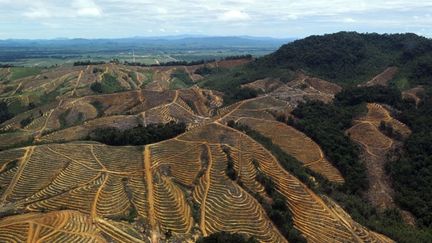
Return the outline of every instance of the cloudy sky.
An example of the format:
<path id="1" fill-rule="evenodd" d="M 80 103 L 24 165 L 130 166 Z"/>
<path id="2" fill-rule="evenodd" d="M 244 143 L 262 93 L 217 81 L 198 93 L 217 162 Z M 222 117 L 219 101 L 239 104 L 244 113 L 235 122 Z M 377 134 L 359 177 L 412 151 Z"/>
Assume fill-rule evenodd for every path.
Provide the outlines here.
<path id="1" fill-rule="evenodd" d="M 353 30 L 361 32 L 377 32 L 381 33 L 412 32 L 432 37 L 432 0 L 268 0 L 0 0 L 0 39 L 13 38 L 50 38 L 65 37 L 102 38 L 146 36 L 181 35 L 185 34 L 222 36 L 243 35 L 281 37 L 302 37 L 314 34 L 330 33 L 345 30 Z"/>

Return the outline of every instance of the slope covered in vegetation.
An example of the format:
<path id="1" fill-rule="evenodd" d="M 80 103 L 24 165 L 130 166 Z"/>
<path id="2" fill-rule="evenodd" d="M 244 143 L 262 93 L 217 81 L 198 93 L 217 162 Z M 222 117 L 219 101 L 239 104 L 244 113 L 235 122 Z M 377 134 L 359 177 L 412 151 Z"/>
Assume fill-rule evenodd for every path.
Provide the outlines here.
<path id="1" fill-rule="evenodd" d="M 208 88 L 235 93 L 240 85 L 248 83 L 265 78 L 277 78 L 284 82 L 292 80 L 296 71 L 301 70 L 313 76 L 347 86 L 352 86 L 370 80 L 389 67 L 398 67 L 398 73 L 390 83 L 401 89 L 422 85 L 431 84 L 432 80 L 432 40 L 413 34 L 393 34 L 389 35 L 371 34 L 362 34 L 354 32 L 341 32 L 320 36 L 312 36 L 286 44 L 274 53 L 258 59 L 249 65 L 228 70 L 216 69 L 201 84 Z"/>
<path id="2" fill-rule="evenodd" d="M 370 79 L 381 72 L 386 68 L 390 66 L 398 66 L 401 70 L 398 78 L 407 78 L 411 85 L 420 84 L 430 84 L 432 75 L 432 40 L 412 34 L 396 34 L 390 35 L 368 34 L 361 34 L 353 32 L 341 32 L 339 33 L 320 36 L 313 36 L 284 45 L 278 51 L 259 60 L 257 65 L 267 67 L 272 66 L 294 70 L 302 69 L 322 78 L 345 84 L 359 83 Z"/>

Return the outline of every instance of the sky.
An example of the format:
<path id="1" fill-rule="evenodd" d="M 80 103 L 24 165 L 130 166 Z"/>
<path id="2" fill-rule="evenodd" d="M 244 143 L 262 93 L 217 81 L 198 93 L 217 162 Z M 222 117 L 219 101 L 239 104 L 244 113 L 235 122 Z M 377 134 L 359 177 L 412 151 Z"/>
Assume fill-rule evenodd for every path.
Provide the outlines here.
<path id="1" fill-rule="evenodd" d="M 220 36 L 235 36 L 244 35 L 283 38 L 299 38 L 315 34 L 333 33 L 340 31 L 374 32 L 381 33 L 399 33 L 412 32 L 432 38 L 432 0 L 395 0 L 391 1 L 381 0 L 0 0 L 0 39 L 14 38 L 21 39 L 84 38 L 116 38 L 144 36 L 193 35 Z"/>

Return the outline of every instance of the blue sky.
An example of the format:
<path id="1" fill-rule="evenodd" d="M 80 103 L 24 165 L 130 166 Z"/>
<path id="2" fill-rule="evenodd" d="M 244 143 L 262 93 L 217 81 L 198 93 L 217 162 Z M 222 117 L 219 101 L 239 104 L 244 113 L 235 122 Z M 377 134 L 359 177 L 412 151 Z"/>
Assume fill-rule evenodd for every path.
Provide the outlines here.
<path id="1" fill-rule="evenodd" d="M 393 33 L 412 32 L 432 38 L 432 0 L 396 0 L 390 1 L 370 0 L 236 0 L 75 0 L 0 0 L 0 39 L 13 38 L 55 38 L 59 37 L 80 38 L 107 38 L 143 36 L 181 35 L 186 34 L 220 36 L 246 35 L 280 37 L 302 37 L 314 34 L 330 33 L 345 30 L 364 32 Z"/>

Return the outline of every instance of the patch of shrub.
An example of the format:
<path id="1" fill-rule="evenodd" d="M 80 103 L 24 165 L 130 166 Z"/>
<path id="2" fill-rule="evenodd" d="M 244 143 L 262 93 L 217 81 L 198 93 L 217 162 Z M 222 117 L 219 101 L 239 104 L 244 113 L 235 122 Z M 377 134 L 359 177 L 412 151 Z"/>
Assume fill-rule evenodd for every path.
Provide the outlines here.
<path id="1" fill-rule="evenodd" d="M 100 142 L 109 145 L 115 146 L 136 145 L 144 145 L 154 143 L 172 138 L 180 134 L 184 133 L 186 129 L 186 125 L 183 123 L 177 123 L 172 122 L 165 124 L 151 124 L 147 126 L 139 126 L 129 129 L 125 130 L 121 130 L 116 128 L 99 128 L 91 132 L 87 139 Z"/>
<path id="2" fill-rule="evenodd" d="M 9 111 L 9 109 L 6 103 L 2 101 L 0 101 L 0 124 L 12 118 L 13 116 Z"/>
<path id="3" fill-rule="evenodd" d="M 197 240 L 196 243 L 258 243 L 257 239 L 252 238 L 248 238 L 247 236 L 240 234 L 236 233 L 232 233 L 221 231 L 223 232 L 218 232 L 210 235 L 206 237 L 203 237 Z"/>
<path id="4" fill-rule="evenodd" d="M 21 128 L 22 127 L 24 127 L 28 125 L 34 120 L 33 115 L 30 116 L 20 121 Z"/>
<path id="5" fill-rule="evenodd" d="M 234 162 L 231 156 L 230 150 L 228 147 L 224 147 L 223 150 L 227 158 L 227 166 L 225 171 L 227 176 L 232 180 L 235 181 L 237 178 L 237 173 L 234 168 Z"/>
<path id="6" fill-rule="evenodd" d="M 90 87 L 91 90 L 96 93 L 103 93 L 102 86 L 103 85 L 99 82 L 95 82 L 91 84 Z"/>

